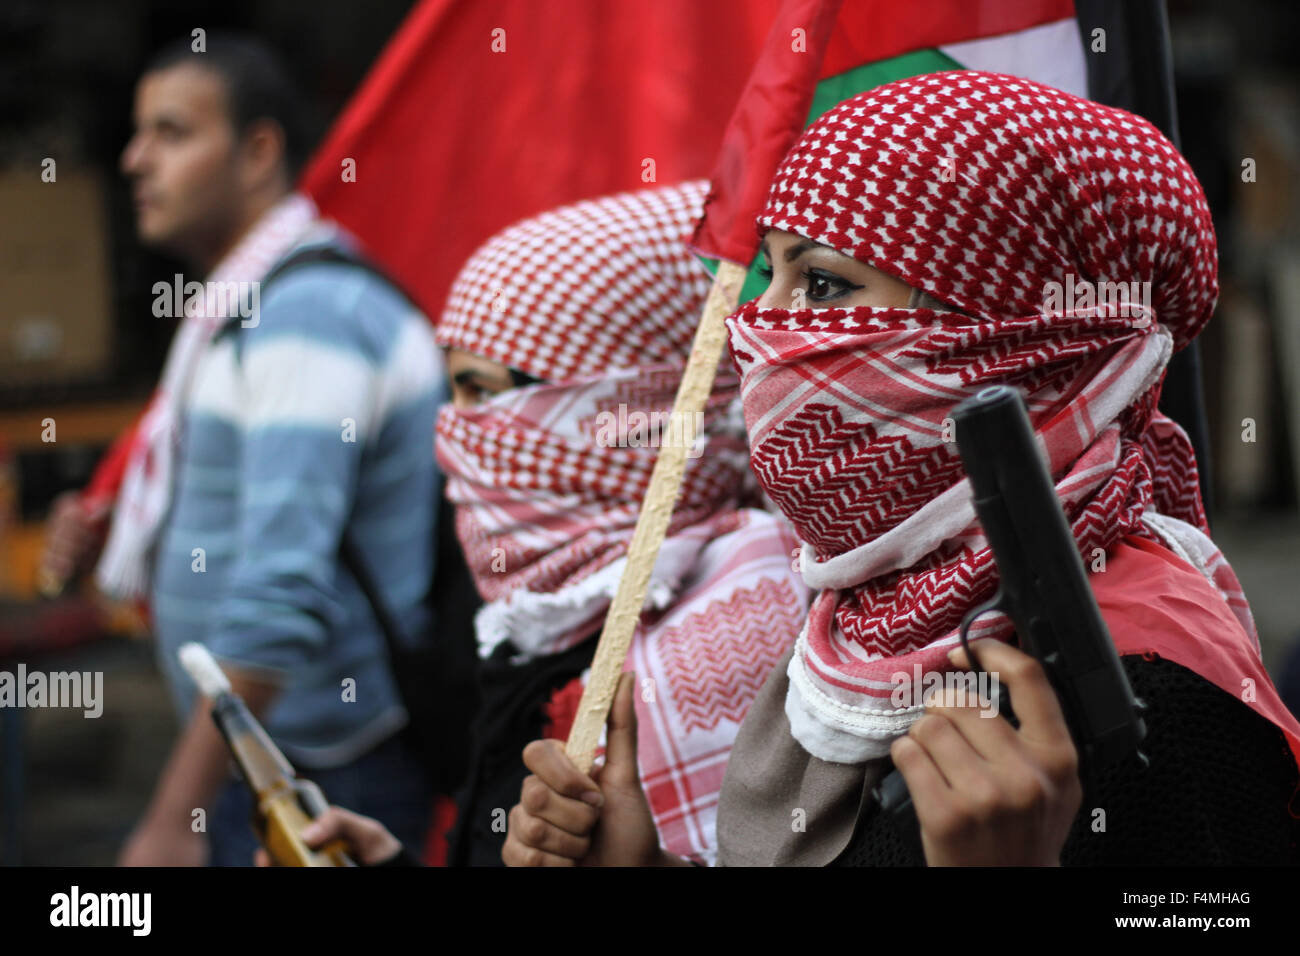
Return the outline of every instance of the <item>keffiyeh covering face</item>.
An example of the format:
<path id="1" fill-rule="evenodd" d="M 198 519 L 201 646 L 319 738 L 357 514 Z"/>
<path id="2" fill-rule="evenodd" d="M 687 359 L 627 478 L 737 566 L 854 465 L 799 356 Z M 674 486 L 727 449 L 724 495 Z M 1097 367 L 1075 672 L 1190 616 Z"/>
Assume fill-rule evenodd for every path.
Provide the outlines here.
<path id="1" fill-rule="evenodd" d="M 448 477 L 447 496 L 456 507 L 457 529 L 470 570 L 486 603 L 476 621 L 481 654 L 487 656 L 505 639 L 525 656 L 558 653 L 588 637 L 603 617 L 626 562 L 625 555 L 657 453 L 636 425 L 652 416 L 669 416 L 681 366 L 663 365 L 559 384 L 511 390 L 471 409 L 444 408 L 437 423 L 438 460 Z M 734 517 L 747 458 L 742 423 L 723 408 L 706 414 L 706 433 L 699 458 L 689 463 L 680 498 L 651 583 L 650 606 L 661 609 L 670 603 L 701 547 Z M 620 418 L 633 424 L 620 430 Z"/>
<path id="2" fill-rule="evenodd" d="M 1238 581 L 1207 536 L 1194 459 L 1186 434 L 1154 408 L 1167 361 L 1208 321 L 1217 295 L 1215 239 L 1203 193 L 1186 163 L 1156 129 L 1141 119 L 1025 80 L 963 71 L 929 75 L 886 85 L 846 101 L 809 128 L 784 161 L 758 224 L 830 245 L 968 313 L 892 307 L 782 311 L 749 304 L 728 320 L 757 477 L 803 539 L 803 578 L 820 591 L 790 665 L 787 710 L 793 733 L 808 752 L 828 761 L 853 762 L 880 756 L 920 713 L 920 692 L 892 697 L 907 676 L 944 670 L 963 614 L 994 593 L 997 569 L 974 514 L 948 417 L 959 402 L 992 382 L 1017 386 L 1026 393 L 1029 411 L 1085 562 L 1127 534 L 1154 538 L 1198 566 L 1223 594 L 1252 638 L 1255 632 Z M 1150 283 L 1129 310 L 1051 295 L 1085 283 Z M 1010 634 L 1001 615 L 979 619 L 978 636 Z"/>
<path id="3" fill-rule="evenodd" d="M 472 256 L 454 284 L 436 335 L 440 344 L 482 355 L 552 384 L 510 390 L 470 410 L 445 408 L 438 423 L 438 448 L 467 561 L 487 605 L 477 622 L 483 655 L 508 638 L 526 655 L 560 652 L 590 634 L 621 574 L 624 555 L 658 451 L 652 437 L 673 438 L 671 426 L 651 436 L 650 421 L 665 422 L 689 350 L 696 316 L 708 292 L 710 278 L 681 242 L 703 203 L 705 182 L 615 196 L 552 211 L 507 229 Z M 728 412 L 738 394 L 736 376 L 729 369 L 720 375 L 706 417 L 705 444 L 692 452 L 669 536 L 736 507 L 747 455 L 740 415 Z M 662 604 L 703 540 L 698 535 L 667 546 L 652 584 L 651 604 Z"/>
<path id="4" fill-rule="evenodd" d="M 702 207 L 707 184 L 692 182 L 576 204 L 526 221 L 499 234 L 470 259 L 455 283 L 437 334 L 440 344 L 482 355 L 541 379 L 544 384 L 509 390 L 471 409 L 444 408 L 438 421 L 437 450 L 466 558 L 486 603 L 475 622 L 483 655 L 508 640 L 523 658 L 560 653 L 598 629 L 620 579 L 635 522 L 662 441 L 681 440 L 667 421 L 710 281 L 707 273 L 683 243 Z M 749 461 L 734 370 L 724 369 L 706 409 L 702 439 L 691 449 L 677 507 L 652 577 L 648 606 L 629 655 L 641 685 L 637 698 L 639 767 L 662 843 L 673 852 L 711 861 L 716 847 L 714 822 L 723 769 L 745 710 L 778 658 L 794 641 L 807 609 L 807 592 L 793 570 L 794 537 L 779 517 L 738 506 Z"/>

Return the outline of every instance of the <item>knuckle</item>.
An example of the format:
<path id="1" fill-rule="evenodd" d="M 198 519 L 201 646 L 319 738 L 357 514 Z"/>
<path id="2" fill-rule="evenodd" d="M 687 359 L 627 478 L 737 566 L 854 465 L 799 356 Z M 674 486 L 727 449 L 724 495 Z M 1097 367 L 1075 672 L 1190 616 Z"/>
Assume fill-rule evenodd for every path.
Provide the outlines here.
<path id="1" fill-rule="evenodd" d="M 1058 785 L 1064 785 L 1072 778 L 1078 779 L 1078 754 L 1072 742 L 1065 742 L 1063 746 L 1055 747 L 1050 750 L 1044 762 L 1046 771 L 1050 779 Z"/>
<path id="2" fill-rule="evenodd" d="M 977 777 L 962 786 L 962 805 L 966 815 L 975 820 L 986 821 L 996 816 L 1003 803 L 1003 794 L 994 782 L 984 777 Z"/>
<path id="3" fill-rule="evenodd" d="M 549 829 L 546 822 L 536 817 L 530 817 L 521 821 L 520 836 L 523 842 L 533 847 L 540 847 L 544 845 Z"/>
<path id="4" fill-rule="evenodd" d="M 934 714 L 926 714 L 914 723 L 908 734 L 923 744 L 933 743 L 941 735 L 946 722 L 944 718 Z"/>
<path id="5" fill-rule="evenodd" d="M 918 749 L 914 741 L 910 740 L 909 735 L 902 735 L 891 744 L 890 751 L 890 756 L 895 766 L 899 768 L 909 768 L 919 756 Z"/>
<path id="6" fill-rule="evenodd" d="M 1019 657 L 1007 667 L 1013 680 L 1022 684 L 1029 683 L 1047 683 L 1046 673 L 1041 663 L 1035 658 L 1026 654 Z"/>
<path id="7" fill-rule="evenodd" d="M 530 776 L 525 779 L 521 789 L 521 804 L 524 809 L 533 812 L 541 811 L 547 805 L 549 788 L 536 776 Z"/>
<path id="8" fill-rule="evenodd" d="M 544 741 L 539 740 L 535 740 L 526 745 L 522 753 L 523 762 L 531 770 L 536 771 L 536 765 L 545 757 L 547 750 Z"/>
<path id="9" fill-rule="evenodd" d="M 1009 810 L 1015 813 L 1026 813 L 1040 810 L 1047 801 L 1047 788 L 1041 778 L 1035 774 L 1030 773 L 1019 776 L 1008 789 L 1006 801 Z"/>
<path id="10" fill-rule="evenodd" d="M 1069 782 L 1064 791 L 1064 798 L 1065 802 L 1069 807 L 1072 814 L 1077 812 L 1083 801 L 1084 794 L 1082 785 L 1077 775 Z"/>

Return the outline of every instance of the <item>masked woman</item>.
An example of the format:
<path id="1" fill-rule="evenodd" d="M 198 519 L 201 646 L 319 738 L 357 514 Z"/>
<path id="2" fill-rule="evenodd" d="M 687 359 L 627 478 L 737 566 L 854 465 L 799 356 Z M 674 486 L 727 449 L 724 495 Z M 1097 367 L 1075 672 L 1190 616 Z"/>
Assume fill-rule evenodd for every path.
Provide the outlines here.
<path id="1" fill-rule="evenodd" d="M 770 674 L 734 745 L 719 809 L 720 857 L 725 864 L 1025 864 L 1282 862 L 1295 858 L 1299 730 L 1263 669 L 1248 606 L 1233 572 L 1209 538 L 1187 436 L 1155 409 L 1166 364 L 1209 320 L 1217 293 L 1215 239 L 1203 192 L 1181 155 L 1146 121 L 1031 82 L 961 71 L 902 80 L 848 100 L 811 125 L 782 164 L 759 222 L 773 276 L 766 294 L 728 319 L 756 476 L 804 541 L 802 576 L 818 592 L 799 641 Z M 1075 749 L 1042 667 L 1015 647 L 1006 618 L 989 623 L 980 660 L 1010 691 L 1019 727 L 950 698 L 925 706 L 914 677 L 971 665 L 955 648 L 963 615 L 993 594 L 998 575 L 945 421 L 964 398 L 993 383 L 1021 389 L 1098 601 L 1135 693 L 1146 704 L 1145 770 L 1135 760 L 1109 769 L 1083 795 Z M 585 813 L 586 862 L 655 861 L 632 802 L 613 793 L 602 807 Z M 921 826 L 921 853 L 914 852 L 865 796 L 893 762 L 906 779 Z M 591 784 L 558 759 L 543 774 L 557 807 Z M 510 839 L 525 847 L 553 838 L 551 818 L 538 813 L 512 827 Z M 1096 300 L 1123 282 L 1131 307 Z M 615 843 L 606 831 L 614 827 L 636 838 Z"/>
<path id="2" fill-rule="evenodd" d="M 454 400 L 437 422 L 437 452 L 469 567 L 485 603 L 475 621 L 483 664 L 483 703 L 475 734 L 473 765 L 449 862 L 500 865 L 507 810 L 518 798 L 526 772 L 519 754 L 534 737 L 566 737 L 600 628 L 618 582 L 644 492 L 661 443 L 682 439 L 667 421 L 710 279 L 684 243 L 702 206 L 706 183 L 692 182 L 575 204 L 515 225 L 488 242 L 462 268 L 438 328 L 438 341 L 447 348 Z M 636 751 L 658 840 L 670 852 L 707 863 L 716 854 L 715 811 L 727 755 L 746 708 L 778 657 L 794 643 L 810 596 L 793 569 L 797 545 L 783 519 L 742 502 L 753 494 L 735 373 L 722 369 L 704 420 L 704 437 L 690 450 L 681 498 L 650 585 L 650 600 L 632 649 L 640 737 Z"/>

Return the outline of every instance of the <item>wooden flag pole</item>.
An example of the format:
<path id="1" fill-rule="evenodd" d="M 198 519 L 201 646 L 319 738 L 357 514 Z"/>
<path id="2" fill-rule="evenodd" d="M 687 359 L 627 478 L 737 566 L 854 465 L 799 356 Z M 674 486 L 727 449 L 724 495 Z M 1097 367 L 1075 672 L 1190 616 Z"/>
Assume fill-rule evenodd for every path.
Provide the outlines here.
<path id="1" fill-rule="evenodd" d="M 695 431 L 712 389 L 726 337 L 724 318 L 736 309 L 747 268 L 722 259 L 705 305 L 673 407 L 670 434 L 681 438 L 662 443 L 630 544 L 627 563 L 605 620 L 587 684 L 565 749 L 568 755 L 582 773 L 590 773 L 598 744 L 644 604 L 650 577 L 671 519 Z"/>

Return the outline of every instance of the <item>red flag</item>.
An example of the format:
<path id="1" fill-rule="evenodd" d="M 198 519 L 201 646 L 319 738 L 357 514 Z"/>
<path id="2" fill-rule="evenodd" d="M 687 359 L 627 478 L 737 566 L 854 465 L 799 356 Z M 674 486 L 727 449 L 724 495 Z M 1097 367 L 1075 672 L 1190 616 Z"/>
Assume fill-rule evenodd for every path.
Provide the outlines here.
<path id="1" fill-rule="evenodd" d="M 990 69 L 1033 78 L 1086 95 L 1082 46 L 1079 42 L 1073 0 L 925 0 L 786 0 L 779 12 L 727 128 L 713 172 L 710 197 L 692 243 L 702 255 L 749 265 L 759 245 L 754 225 L 781 160 L 811 120 L 856 93 L 899 78 L 947 69 Z M 755 291 L 748 282 L 742 300 Z"/>
<path id="2" fill-rule="evenodd" d="M 702 255 L 748 265 L 759 245 L 753 223 L 764 202 L 778 165 L 803 128 L 835 21 L 843 0 L 786 0 L 778 13 L 725 132 L 713 173 L 705 211 L 693 238 L 693 245 Z"/>
<path id="3" fill-rule="evenodd" d="M 324 211 L 355 232 L 373 255 L 435 320 L 458 268 L 479 244 L 510 223 L 558 205 L 611 192 L 708 175 L 725 126 L 780 0 L 663 0 L 651 5 L 593 0 L 474 2 L 423 0 L 396 33 L 306 169 L 302 183 Z"/>

